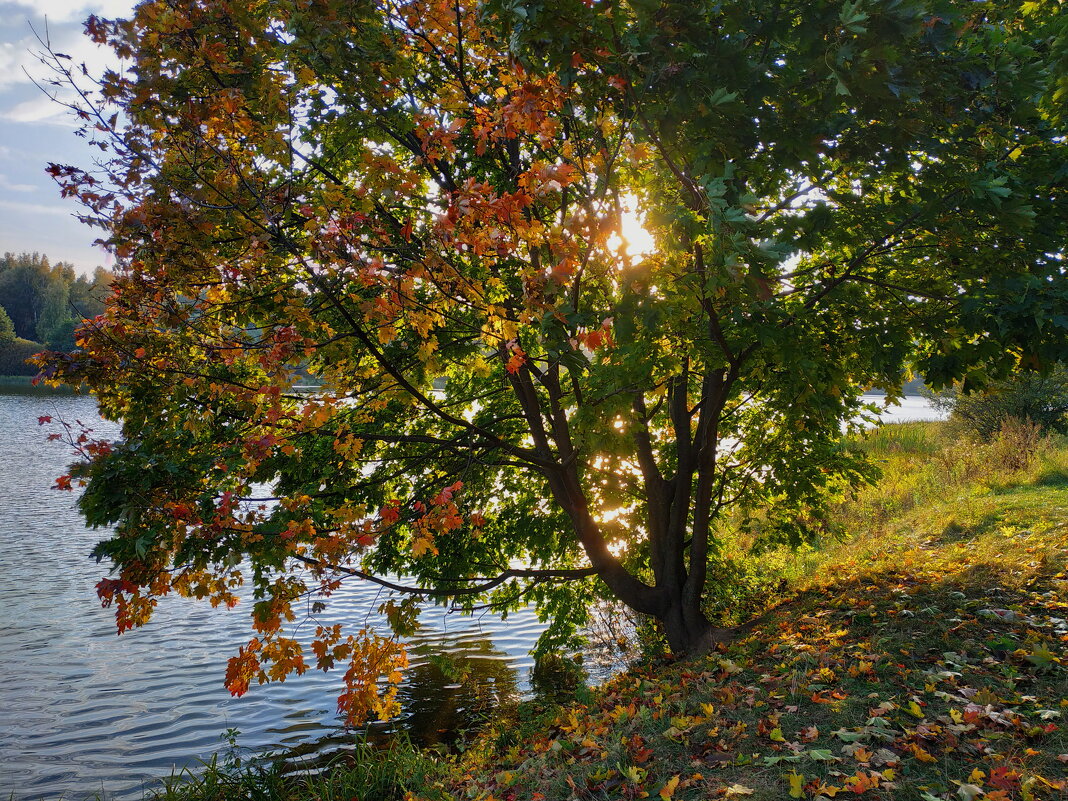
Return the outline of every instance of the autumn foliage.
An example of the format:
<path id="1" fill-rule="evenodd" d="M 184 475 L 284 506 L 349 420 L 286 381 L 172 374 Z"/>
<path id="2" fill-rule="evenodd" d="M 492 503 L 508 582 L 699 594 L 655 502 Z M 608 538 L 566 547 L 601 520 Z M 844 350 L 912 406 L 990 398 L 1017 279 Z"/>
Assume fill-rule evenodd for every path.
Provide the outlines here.
<path id="1" fill-rule="evenodd" d="M 317 617 L 346 580 L 362 580 L 469 609 L 538 603 L 552 621 L 541 647 L 560 645 L 596 598 L 612 597 L 659 620 L 673 650 L 698 653 L 726 636 L 702 612 L 721 522 L 729 512 L 756 548 L 818 532 L 826 499 L 872 476 L 870 467 L 839 441 L 869 385 L 896 392 L 907 368 L 970 381 L 1053 360 L 1065 343 L 1063 248 L 1065 226 L 1063 81 L 1051 65 L 1064 57 L 1065 24 L 1053 0 L 1025 5 L 821 2 L 736 4 L 327 0 L 268 3 L 146 0 L 128 21 L 88 20 L 87 35 L 113 48 L 125 66 L 89 84 L 62 53 L 51 57 L 59 78 L 83 89 L 75 111 L 102 152 L 100 169 L 51 165 L 64 194 L 76 196 L 121 266 L 106 314 L 80 329 L 80 351 L 48 361 L 44 376 L 92 387 L 106 416 L 123 422 L 123 440 L 92 452 L 74 470 L 89 523 L 114 527 L 95 555 L 116 565 L 98 589 L 123 629 L 143 623 L 168 592 L 233 606 L 242 583 L 251 582 L 253 637 L 231 661 L 227 682 L 233 693 L 310 668 L 348 664 L 341 707 L 352 718 L 393 709 L 375 679 L 394 679 L 404 660 L 395 641 L 367 631 L 351 639 Z M 649 247 L 628 246 L 624 219 L 643 220 Z M 308 618 L 317 634 L 306 644 L 286 632 Z M 413 626 L 409 606 L 391 618 Z"/>

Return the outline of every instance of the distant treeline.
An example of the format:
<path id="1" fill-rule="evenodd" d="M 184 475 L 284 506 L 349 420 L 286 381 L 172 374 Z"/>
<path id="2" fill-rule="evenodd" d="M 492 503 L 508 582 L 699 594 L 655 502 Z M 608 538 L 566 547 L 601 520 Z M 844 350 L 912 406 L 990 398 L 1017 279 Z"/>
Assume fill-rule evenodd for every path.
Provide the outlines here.
<path id="1" fill-rule="evenodd" d="M 77 274 L 73 266 L 65 262 L 50 263 L 47 257 L 36 253 L 5 253 L 0 260 L 0 375 L 32 375 L 37 369 L 24 363 L 27 357 L 43 349 L 69 351 L 75 348 L 75 330 L 82 320 L 103 313 L 106 295 L 114 276 L 99 266 L 91 277 Z"/>

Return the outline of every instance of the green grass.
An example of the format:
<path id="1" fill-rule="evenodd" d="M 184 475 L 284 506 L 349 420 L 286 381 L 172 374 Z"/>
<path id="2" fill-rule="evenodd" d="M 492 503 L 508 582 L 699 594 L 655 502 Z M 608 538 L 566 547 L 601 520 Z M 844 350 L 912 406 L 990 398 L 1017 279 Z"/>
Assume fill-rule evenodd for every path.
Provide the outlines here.
<path id="1" fill-rule="evenodd" d="M 439 752 L 418 750 L 402 737 L 396 737 L 388 745 L 378 746 L 366 741 L 356 740 L 350 748 L 325 758 L 302 760 L 274 760 L 268 756 L 249 761 L 240 759 L 232 741 L 228 751 L 195 768 L 187 769 L 173 775 L 146 797 L 152 801 L 313 801 L 402 801 L 409 791 L 429 785 L 444 775 L 451 763 Z"/>

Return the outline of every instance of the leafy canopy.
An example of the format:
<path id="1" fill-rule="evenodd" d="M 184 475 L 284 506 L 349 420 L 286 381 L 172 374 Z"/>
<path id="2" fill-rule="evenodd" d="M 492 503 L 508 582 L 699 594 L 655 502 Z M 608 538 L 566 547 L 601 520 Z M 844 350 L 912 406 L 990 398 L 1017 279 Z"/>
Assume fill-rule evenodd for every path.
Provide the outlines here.
<path id="1" fill-rule="evenodd" d="M 937 381 L 984 377 L 1052 361 L 1065 347 L 1066 21 L 1057 3 L 802 0 L 717 2 L 534 0 L 309 0 L 262 3 L 146 0 L 128 21 L 88 20 L 88 35 L 113 46 L 129 67 L 87 87 L 77 111 L 104 154 L 100 171 L 51 165 L 65 192 L 80 197 L 122 266 L 106 316 L 79 331 L 80 352 L 51 360 L 49 377 L 89 384 L 106 416 L 123 422 L 121 443 L 95 443 L 76 473 L 88 522 L 115 527 L 95 552 L 116 566 L 98 588 L 123 630 L 146 622 L 161 595 L 176 592 L 231 606 L 242 581 L 253 583 L 252 638 L 230 662 L 229 689 L 347 663 L 342 710 L 351 717 L 393 710 L 393 697 L 374 683 L 380 674 L 395 680 L 404 655 L 396 641 L 366 630 L 355 635 L 319 616 L 342 581 L 363 579 L 465 608 L 537 603 L 552 622 L 541 647 L 561 644 L 596 597 L 612 596 L 661 621 L 673 650 L 694 653 L 721 636 L 701 611 L 726 512 L 759 544 L 798 540 L 818 530 L 824 498 L 872 474 L 840 441 L 872 385 L 893 395 L 910 367 Z M 640 254 L 625 241 L 628 209 L 655 243 Z M 418 624 L 410 602 L 384 609 L 399 631 Z M 79 80 L 63 54 L 53 55 L 59 80 Z M 291 633 L 298 618 L 316 633 L 309 644 Z"/>

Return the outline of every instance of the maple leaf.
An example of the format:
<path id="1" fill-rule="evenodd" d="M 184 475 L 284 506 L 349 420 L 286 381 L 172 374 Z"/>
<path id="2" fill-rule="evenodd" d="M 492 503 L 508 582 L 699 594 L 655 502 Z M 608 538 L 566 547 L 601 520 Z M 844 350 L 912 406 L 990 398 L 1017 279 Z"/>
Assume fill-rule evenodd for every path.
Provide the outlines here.
<path id="1" fill-rule="evenodd" d="M 517 345 L 512 345 L 511 350 L 511 355 L 506 365 L 506 370 L 511 374 L 516 374 L 526 362 L 527 358 L 525 353 L 522 348 Z"/>
<path id="2" fill-rule="evenodd" d="M 412 539 L 412 554 L 416 557 L 420 557 L 426 554 L 437 554 L 438 550 L 434 543 L 434 538 L 432 533 L 428 532 L 423 532 Z"/>
<path id="3" fill-rule="evenodd" d="M 260 639 L 254 638 L 245 646 L 239 648 L 239 655 L 229 658 L 225 679 L 225 685 L 232 695 L 239 697 L 245 694 L 248 690 L 252 679 L 260 672 L 260 662 L 256 654 L 261 646 Z"/>
<path id="4" fill-rule="evenodd" d="M 908 749 L 919 761 L 927 763 L 932 763 L 937 762 L 937 759 L 916 743 L 911 743 L 908 745 Z"/>
<path id="5" fill-rule="evenodd" d="M 991 769 L 989 774 L 988 783 L 992 786 L 999 789 L 1010 791 L 1019 789 L 1021 780 L 1021 774 L 1017 771 L 1006 766 L 1001 765 Z"/>
<path id="6" fill-rule="evenodd" d="M 804 775 L 796 773 L 791 773 L 787 775 L 789 787 L 789 794 L 791 798 L 799 799 L 804 797 Z"/>
<path id="7" fill-rule="evenodd" d="M 680 776 L 676 775 L 671 777 L 659 791 L 658 794 L 663 801 L 669 801 L 674 795 L 675 791 L 679 785 L 680 780 Z"/>
<path id="8" fill-rule="evenodd" d="M 878 789 L 880 782 L 880 778 L 878 774 L 872 773 L 866 773 L 859 771 L 855 775 L 847 779 L 847 785 L 852 792 L 859 795 L 864 793 L 872 789 Z"/>

